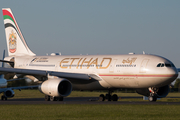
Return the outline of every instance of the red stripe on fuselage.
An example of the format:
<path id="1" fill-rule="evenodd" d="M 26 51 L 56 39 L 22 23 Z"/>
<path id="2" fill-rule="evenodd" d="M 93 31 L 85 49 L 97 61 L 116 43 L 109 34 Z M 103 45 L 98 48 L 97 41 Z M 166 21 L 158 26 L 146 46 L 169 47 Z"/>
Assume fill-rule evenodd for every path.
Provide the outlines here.
<path id="1" fill-rule="evenodd" d="M 112 75 L 108 74 L 110 75 L 106 74 L 101 74 L 98 76 L 104 76 L 109 77 L 107 76 L 111 77 L 115 76 L 113 77 L 174 77 L 178 75 L 171 74 L 167 74 L 161 75 L 162 74 L 157 75 L 153 74 L 155 75 L 148 74 L 144 75 L 138 74 L 140 75 L 136 74 L 138 75 L 134 74 L 130 75 L 122 75 L 124 74 L 120 75 Z"/>

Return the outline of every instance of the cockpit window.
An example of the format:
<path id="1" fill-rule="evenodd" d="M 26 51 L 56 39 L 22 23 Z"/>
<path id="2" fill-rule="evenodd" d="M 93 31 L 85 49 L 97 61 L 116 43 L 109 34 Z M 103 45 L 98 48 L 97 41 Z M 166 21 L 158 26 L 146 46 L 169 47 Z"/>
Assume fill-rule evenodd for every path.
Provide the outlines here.
<path id="1" fill-rule="evenodd" d="M 161 67 L 161 63 L 160 62 L 157 66 L 157 67 Z"/>
<path id="2" fill-rule="evenodd" d="M 171 67 L 171 64 L 165 64 L 166 67 Z"/>
<path id="3" fill-rule="evenodd" d="M 160 63 L 156 66 L 159 67 L 164 67 L 164 63 Z"/>
<path id="4" fill-rule="evenodd" d="M 156 66 L 159 67 L 175 67 L 174 64 L 164 63 L 166 64 L 162 63 L 160 63 Z"/>
<path id="5" fill-rule="evenodd" d="M 162 62 L 161 67 L 164 67 L 164 64 Z"/>

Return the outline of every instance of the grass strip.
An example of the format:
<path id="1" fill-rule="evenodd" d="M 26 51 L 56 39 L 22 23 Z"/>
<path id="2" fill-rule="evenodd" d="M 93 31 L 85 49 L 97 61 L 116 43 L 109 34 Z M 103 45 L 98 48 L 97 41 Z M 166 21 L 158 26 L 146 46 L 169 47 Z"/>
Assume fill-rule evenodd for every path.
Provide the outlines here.
<path id="1" fill-rule="evenodd" d="M 0 114 L 1 112 L 0 119 L 7 120 L 20 120 L 18 119 L 25 120 L 35 120 L 39 119 L 48 120 L 52 119 L 55 120 L 97 120 L 95 119 L 102 120 L 111 120 L 109 119 L 117 120 L 121 119 L 122 120 L 128 120 L 126 119 L 135 120 L 140 120 L 144 119 L 149 120 L 153 119 L 164 120 L 170 120 L 168 119 L 174 120 L 179 119 L 179 113 L 180 105 L 108 105 L 78 105 L 72 104 L 74 105 L 65 104 L 61 105 L 57 104 L 59 105 L 1 105 Z"/>

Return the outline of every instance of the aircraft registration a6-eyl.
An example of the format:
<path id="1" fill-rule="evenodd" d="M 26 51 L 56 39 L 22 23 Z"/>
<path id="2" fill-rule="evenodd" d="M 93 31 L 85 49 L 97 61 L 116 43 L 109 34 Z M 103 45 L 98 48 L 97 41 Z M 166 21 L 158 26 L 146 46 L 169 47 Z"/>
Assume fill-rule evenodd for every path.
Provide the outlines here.
<path id="1" fill-rule="evenodd" d="M 62 101 L 64 97 L 68 96 L 72 90 L 108 90 L 108 93 L 105 95 L 101 94 L 99 98 L 102 102 L 106 99 L 109 101 L 117 101 L 119 97 L 115 94 L 112 95 L 113 90 L 124 88 L 131 88 L 136 89 L 137 93 L 149 97 L 149 101 L 155 101 L 159 98 L 166 97 L 169 92 L 169 84 L 176 79 L 178 75 L 178 71 L 172 62 L 165 58 L 160 56 L 147 54 L 138 54 L 116 55 L 75 55 L 71 56 L 63 55 L 37 56 L 30 50 L 25 41 L 14 17 L 10 8 L 2 9 L 3 13 L 7 46 L 9 56 L 1 61 L 6 62 L 12 67 L 10 68 L 0 68 L 0 74 L 12 73 L 16 73 L 20 77 L 27 77 L 35 81 L 39 81 L 43 82 L 39 86 L 40 91 L 45 94 L 45 100 L 49 101 L 49 100 L 53 101 L 58 100 Z"/>

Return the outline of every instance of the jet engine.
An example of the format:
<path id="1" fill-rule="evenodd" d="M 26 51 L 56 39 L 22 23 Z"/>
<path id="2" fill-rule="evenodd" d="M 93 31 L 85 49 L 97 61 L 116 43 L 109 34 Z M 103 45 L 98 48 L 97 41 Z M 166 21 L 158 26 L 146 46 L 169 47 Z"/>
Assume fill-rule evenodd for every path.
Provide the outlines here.
<path id="1" fill-rule="evenodd" d="M 14 97 L 14 91 L 11 89 L 6 89 L 8 90 L 4 91 L 4 96 L 7 98 Z"/>
<path id="2" fill-rule="evenodd" d="M 39 86 L 39 90 L 43 93 L 50 96 L 63 97 L 67 96 L 71 93 L 72 89 L 72 84 L 67 79 L 57 78 L 53 78 L 49 79 L 44 82 Z"/>
<path id="3" fill-rule="evenodd" d="M 169 85 L 164 86 L 159 88 L 158 89 L 155 95 L 158 97 L 156 98 L 162 98 L 167 96 L 169 92 Z M 143 88 L 145 89 L 136 89 L 136 91 L 137 93 L 148 97 L 149 95 L 150 97 L 150 92 L 148 88 Z"/>

